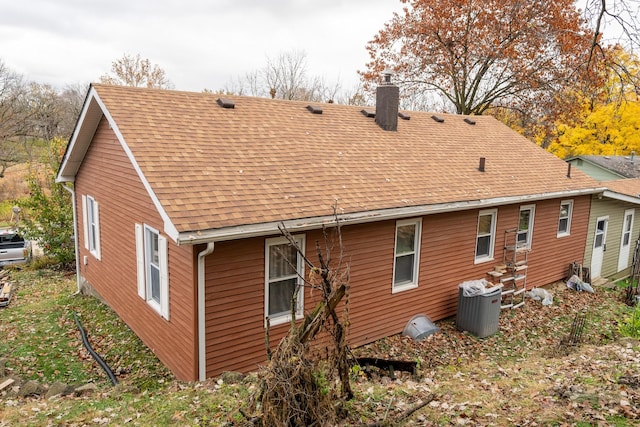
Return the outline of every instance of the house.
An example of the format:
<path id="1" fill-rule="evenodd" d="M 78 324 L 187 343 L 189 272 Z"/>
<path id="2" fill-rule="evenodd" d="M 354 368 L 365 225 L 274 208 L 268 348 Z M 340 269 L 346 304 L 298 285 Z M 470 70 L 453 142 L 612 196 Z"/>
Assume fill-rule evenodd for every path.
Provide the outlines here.
<path id="1" fill-rule="evenodd" d="M 583 155 L 571 157 L 565 160 L 574 167 L 582 171 L 592 177 L 601 181 L 617 180 L 624 178 L 640 178 L 640 159 L 635 159 L 635 152 L 628 156 L 609 156 Z"/>
<path id="2" fill-rule="evenodd" d="M 311 257 L 315 252 L 315 242 L 322 239 L 321 226 L 334 224 L 334 206 L 342 225 L 344 256 L 350 267 L 350 344 L 355 347 L 400 332 L 412 316 L 421 312 L 435 321 L 456 314 L 459 283 L 484 277 L 503 261 L 506 231 L 516 229 L 519 243 L 530 249 L 527 287 L 541 286 L 564 278 L 569 264 L 584 257 L 591 197 L 604 191 L 598 182 L 568 165 L 493 118 L 398 111 L 398 87 L 388 82 L 378 87 L 375 109 L 351 106 L 101 85 L 91 86 L 56 180 L 73 184 L 79 289 L 97 293 L 181 380 L 202 380 L 227 370 L 250 371 L 265 361 L 265 319 L 269 317 L 271 342 L 276 344 L 288 329 L 292 292 L 306 268 L 280 235 L 277 227 L 282 221 Z M 312 306 L 318 294 L 306 289 L 298 294 L 297 317 Z"/>
<path id="3" fill-rule="evenodd" d="M 640 235 L 640 221 L 635 220 L 635 212 L 640 206 L 640 178 L 630 178 L 628 179 L 611 180 L 601 183 L 608 188 L 602 193 L 593 196 L 585 252 L 584 265 L 590 267 L 590 275 L 592 280 L 600 277 L 614 279 L 625 277 L 630 274 L 630 268 L 635 250 L 636 241 Z"/>

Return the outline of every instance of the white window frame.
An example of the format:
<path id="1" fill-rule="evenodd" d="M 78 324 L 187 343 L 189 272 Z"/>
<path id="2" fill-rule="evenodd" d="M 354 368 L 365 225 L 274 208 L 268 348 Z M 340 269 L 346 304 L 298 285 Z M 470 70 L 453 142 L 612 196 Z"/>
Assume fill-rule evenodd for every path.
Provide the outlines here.
<path id="1" fill-rule="evenodd" d="M 169 303 L 168 258 L 168 242 L 166 238 L 159 233 L 159 231 L 145 224 L 135 224 L 136 251 L 137 261 L 137 279 L 138 295 L 147 302 L 149 306 L 159 313 L 164 319 L 169 320 Z M 152 285 L 151 276 L 152 267 L 158 267 L 159 283 L 159 301 L 153 300 L 151 289 Z M 156 236 L 158 240 L 158 266 L 153 263 L 151 251 L 152 240 Z"/>
<path id="2" fill-rule="evenodd" d="M 483 262 L 493 261 L 494 257 L 494 252 L 496 229 L 497 217 L 498 209 L 488 209 L 479 211 L 478 216 L 475 244 L 475 255 L 474 264 L 485 263 Z M 489 255 L 478 255 L 478 239 L 482 237 L 487 237 L 488 235 L 490 239 L 489 246 Z M 487 215 L 491 215 L 491 230 L 489 234 L 480 234 L 479 225 L 480 227 L 480 218 Z"/>
<path id="3" fill-rule="evenodd" d="M 635 209 L 631 208 L 632 209 L 626 209 L 623 216 L 622 230 L 621 241 L 621 246 L 630 246 L 632 242 L 633 226 L 635 214 Z M 628 216 L 631 220 L 629 226 L 630 226 L 629 230 L 626 229 L 627 221 Z M 627 242 L 625 245 L 625 237 L 627 237 Z"/>
<path id="4" fill-rule="evenodd" d="M 285 314 L 274 316 L 269 316 L 269 298 L 270 282 L 277 280 L 270 279 L 269 269 L 270 261 L 270 248 L 276 245 L 289 244 L 289 241 L 284 237 L 278 237 L 265 239 L 265 296 L 264 305 L 265 327 L 268 317 L 270 326 L 273 326 L 292 321 L 290 310 Z M 301 249 L 302 254 L 297 253 L 296 277 L 297 279 L 296 286 L 300 287 L 298 293 L 298 297 L 295 316 L 296 320 L 302 319 L 304 312 L 304 261 L 303 259 L 305 247 L 305 235 L 293 236 L 296 242 Z M 284 276 L 277 279 L 283 281 Z"/>
<path id="5" fill-rule="evenodd" d="M 396 221 L 395 236 L 393 269 L 392 288 L 392 293 L 394 293 L 411 289 L 417 288 L 419 283 L 419 272 L 420 256 L 421 238 L 422 218 L 410 219 Z M 413 225 L 415 230 L 414 241 L 414 247 L 412 251 L 400 254 L 398 254 L 398 232 L 399 228 L 408 225 Z M 396 266 L 398 258 L 414 255 L 412 275 L 412 280 L 407 282 L 396 283 Z"/>
<path id="6" fill-rule="evenodd" d="M 562 237 L 569 236 L 570 234 L 572 220 L 574 200 L 562 200 L 560 203 L 560 214 L 562 211 L 562 205 L 569 204 L 568 213 L 566 217 L 559 216 L 557 233 L 557 237 Z M 563 219 L 567 220 L 566 230 L 562 231 L 560 229 L 560 224 Z"/>
<path id="7" fill-rule="evenodd" d="M 533 233 L 535 213 L 535 203 L 530 205 L 524 205 L 520 206 L 518 220 L 516 242 L 518 247 L 531 249 Z M 519 237 L 522 232 L 520 229 L 520 214 L 524 211 L 530 211 L 528 227 L 525 242 L 521 243 Z"/>
<path id="8" fill-rule="evenodd" d="M 97 260 L 101 260 L 100 230 L 99 213 L 99 205 L 93 196 L 86 195 L 82 195 L 83 222 L 84 242 L 85 247 Z"/>

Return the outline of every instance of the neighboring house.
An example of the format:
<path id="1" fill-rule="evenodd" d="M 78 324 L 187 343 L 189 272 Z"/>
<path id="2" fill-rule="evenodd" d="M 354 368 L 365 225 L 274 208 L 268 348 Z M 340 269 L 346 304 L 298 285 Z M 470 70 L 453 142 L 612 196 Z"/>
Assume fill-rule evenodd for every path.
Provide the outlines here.
<path id="1" fill-rule="evenodd" d="M 640 234 L 640 221 L 635 217 L 640 205 L 640 179 L 635 178 L 608 181 L 601 183 L 608 188 L 604 193 L 592 196 L 591 213 L 585 251 L 584 265 L 590 268 L 590 275 L 592 280 L 600 277 L 614 279 L 628 276 L 637 240 Z"/>
<path id="2" fill-rule="evenodd" d="M 265 361 L 265 320 L 268 315 L 273 346 L 288 330 L 290 300 L 300 275 L 308 274 L 300 259 L 280 235 L 277 224 L 284 223 L 314 260 L 315 242 L 322 239 L 321 226 L 334 224 L 335 205 L 342 225 L 344 254 L 350 268 L 349 341 L 355 347 L 400 332 L 412 316 L 421 312 L 436 320 L 455 315 L 460 282 L 488 277 L 486 273 L 502 262 L 506 230 L 517 229 L 518 242 L 530 248 L 527 285 L 541 286 L 564 278 L 570 262 L 583 259 L 592 195 L 603 191 L 598 182 L 577 170 L 569 173 L 567 164 L 489 116 L 470 117 L 420 112 L 398 112 L 398 87 L 387 83 L 378 88 L 376 109 L 362 111 L 360 107 L 209 94 L 99 85 L 92 85 L 62 162 L 57 181 L 73 183 L 77 244 L 79 289 L 98 293 L 177 376 L 184 380 L 206 379 L 227 370 L 250 371 Z M 318 293 L 307 289 L 299 294 L 297 318 L 318 300 Z"/>
<path id="3" fill-rule="evenodd" d="M 602 181 L 617 180 L 623 178 L 640 178 L 640 159 L 636 159 L 634 152 L 629 156 L 607 156 L 585 155 L 577 156 L 566 159 L 566 161 L 576 168 L 596 179 Z"/>

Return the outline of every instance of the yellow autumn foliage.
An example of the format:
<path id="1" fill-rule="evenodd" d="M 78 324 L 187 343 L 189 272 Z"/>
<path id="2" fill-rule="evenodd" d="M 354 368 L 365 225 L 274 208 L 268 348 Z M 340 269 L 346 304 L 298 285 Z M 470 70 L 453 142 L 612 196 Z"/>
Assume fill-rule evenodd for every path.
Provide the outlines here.
<path id="1" fill-rule="evenodd" d="M 578 155 L 626 155 L 632 152 L 640 153 L 640 101 L 624 101 L 619 105 L 612 103 L 596 107 L 578 126 L 570 127 L 562 124 L 558 125 L 559 137 L 549 147 L 549 151 L 562 158 Z"/>

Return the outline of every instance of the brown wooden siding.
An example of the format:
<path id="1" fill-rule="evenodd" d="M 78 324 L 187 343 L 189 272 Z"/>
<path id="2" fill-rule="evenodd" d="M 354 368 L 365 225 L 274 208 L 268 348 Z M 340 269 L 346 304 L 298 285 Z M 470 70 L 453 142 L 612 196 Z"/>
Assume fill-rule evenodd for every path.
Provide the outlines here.
<path id="1" fill-rule="evenodd" d="M 536 208 L 532 248 L 529 258 L 529 266 L 527 278 L 528 288 L 543 286 L 566 277 L 569 265 L 572 261 L 581 262 L 584 256 L 584 247 L 587 235 L 590 207 L 590 196 L 573 198 L 574 202 L 570 233 L 570 236 L 557 237 L 558 218 L 561 198 L 537 203 Z"/>
<path id="2" fill-rule="evenodd" d="M 504 230 L 517 227 L 520 204 L 498 207 L 494 261 L 474 265 L 478 210 L 473 210 L 422 217 L 421 253 L 418 288 L 392 293 L 392 283 L 395 234 L 395 220 L 343 227 L 344 256 L 350 267 L 350 345 L 358 346 L 386 336 L 400 333 L 413 314 L 423 313 L 436 321 L 456 314 L 459 284 L 463 281 L 484 278 L 487 272 L 503 261 Z M 207 376 L 216 375 L 225 370 L 251 371 L 265 361 L 264 298 L 264 237 L 216 244 L 215 252 L 206 259 Z M 565 278 L 569 263 L 583 258 L 589 211 L 589 196 L 575 198 L 570 236 L 557 238 L 560 199 L 536 202 L 532 247 L 529 259 L 528 287 L 540 286 Z M 320 232 L 306 232 L 306 255 L 315 262 L 315 241 L 321 239 Z M 273 327 L 270 334 L 271 344 L 277 343 L 287 329 L 287 324 Z M 320 294 L 305 290 L 305 307 L 310 310 Z"/>
<path id="3" fill-rule="evenodd" d="M 80 273 L 131 328 L 180 379 L 191 380 L 196 378 L 197 357 L 195 334 L 196 311 L 195 307 L 194 256 L 192 247 L 178 247 L 169 240 L 169 260 L 170 320 L 166 321 L 137 294 L 136 268 L 135 223 L 146 223 L 163 233 L 163 222 L 121 146 L 103 118 L 98 128 L 96 134 L 77 176 L 75 187 L 78 216 Z M 84 246 L 81 195 L 91 195 L 99 204 L 101 260 L 97 260 Z M 88 261 L 86 266 L 83 261 L 86 255 Z"/>

